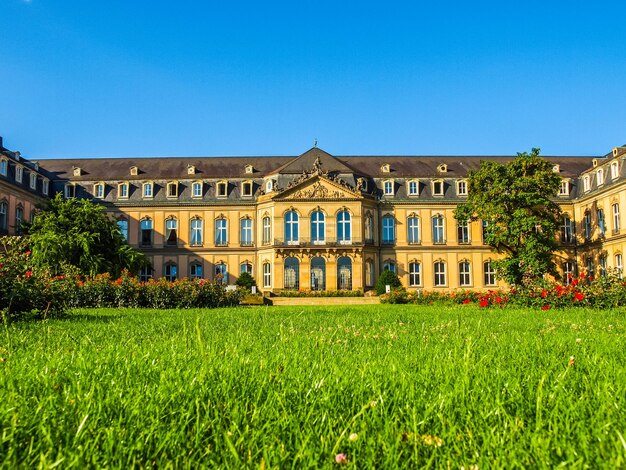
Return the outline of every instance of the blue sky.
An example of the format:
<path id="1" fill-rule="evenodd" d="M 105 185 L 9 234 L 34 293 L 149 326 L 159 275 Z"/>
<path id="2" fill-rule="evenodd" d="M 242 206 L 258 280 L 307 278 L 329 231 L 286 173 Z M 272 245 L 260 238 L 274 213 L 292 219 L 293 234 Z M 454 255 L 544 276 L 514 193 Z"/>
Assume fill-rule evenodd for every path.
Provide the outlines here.
<path id="1" fill-rule="evenodd" d="M 0 132 L 8 148 L 19 150 L 28 158 L 188 155 L 296 155 L 311 147 L 316 137 L 323 149 L 338 155 L 408 154 L 463 155 L 511 154 L 540 146 L 544 155 L 597 155 L 626 143 L 626 2 L 529 1 L 519 2 L 384 2 L 306 1 L 272 2 L 146 1 L 0 0 Z"/>

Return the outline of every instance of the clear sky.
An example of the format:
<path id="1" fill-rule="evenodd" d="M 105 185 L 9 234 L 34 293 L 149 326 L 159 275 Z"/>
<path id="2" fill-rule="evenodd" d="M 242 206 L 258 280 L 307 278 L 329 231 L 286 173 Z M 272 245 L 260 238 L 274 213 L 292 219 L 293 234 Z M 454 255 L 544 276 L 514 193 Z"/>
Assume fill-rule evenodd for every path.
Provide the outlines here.
<path id="1" fill-rule="evenodd" d="M 544 155 L 598 155 L 626 142 L 626 2 L 554 1 L 353 1 L 299 0 L 283 1 L 35 0 L 0 0 L 0 132 L 8 148 L 21 151 L 27 158 L 220 155 L 297 155 L 310 148 L 317 137 L 320 147 L 336 155 L 430 154 L 441 155 L 506 155 L 540 146 Z"/>

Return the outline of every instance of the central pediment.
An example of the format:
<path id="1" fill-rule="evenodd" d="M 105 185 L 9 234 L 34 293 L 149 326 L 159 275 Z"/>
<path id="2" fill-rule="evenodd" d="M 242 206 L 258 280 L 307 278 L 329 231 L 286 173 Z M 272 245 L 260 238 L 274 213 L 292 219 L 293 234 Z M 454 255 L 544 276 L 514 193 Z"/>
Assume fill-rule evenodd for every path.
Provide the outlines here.
<path id="1" fill-rule="evenodd" d="M 273 197 L 274 200 L 337 200 L 351 199 L 361 199 L 363 198 L 359 191 L 352 188 L 347 185 L 329 179 L 321 175 L 315 175 L 305 180 L 286 189 L 280 193 Z"/>

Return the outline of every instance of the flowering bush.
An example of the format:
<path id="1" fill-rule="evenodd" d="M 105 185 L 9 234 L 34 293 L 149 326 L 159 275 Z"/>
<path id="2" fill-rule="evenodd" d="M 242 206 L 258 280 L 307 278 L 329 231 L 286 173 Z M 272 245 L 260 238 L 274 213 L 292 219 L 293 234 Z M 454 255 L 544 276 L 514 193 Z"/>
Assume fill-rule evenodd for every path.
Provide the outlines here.
<path id="1" fill-rule="evenodd" d="M 404 288 L 394 288 L 388 293 L 384 294 L 380 296 L 380 302 L 382 303 L 401 304 L 405 304 L 409 303 L 409 296 Z"/>
<path id="2" fill-rule="evenodd" d="M 280 297 L 361 297 L 364 295 L 362 290 L 338 290 L 332 291 L 324 290 L 314 291 L 306 289 L 301 289 L 299 290 L 285 290 L 279 291 L 276 295 Z"/>
<path id="3" fill-rule="evenodd" d="M 23 237 L 0 237 L 0 317 L 18 318 L 25 316 L 41 317 L 57 315 L 66 311 L 69 295 L 67 288 L 67 282 L 64 276 L 50 277 L 49 273 L 45 270 L 38 269 L 33 266 L 31 254 Z"/>

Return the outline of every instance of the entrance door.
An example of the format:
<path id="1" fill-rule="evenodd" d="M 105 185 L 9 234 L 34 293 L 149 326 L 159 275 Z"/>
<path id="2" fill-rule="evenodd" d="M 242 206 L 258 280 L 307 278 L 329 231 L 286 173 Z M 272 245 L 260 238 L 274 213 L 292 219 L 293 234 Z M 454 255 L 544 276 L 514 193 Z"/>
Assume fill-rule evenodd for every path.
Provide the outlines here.
<path id="1" fill-rule="evenodd" d="M 337 278 L 338 282 L 338 290 L 352 290 L 352 263 L 350 258 L 346 257 L 340 257 L 337 262 L 338 276 Z"/>
<path id="2" fill-rule="evenodd" d="M 325 262 L 324 258 L 316 257 L 311 259 L 311 290 L 326 290 L 325 279 Z"/>

